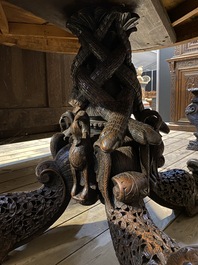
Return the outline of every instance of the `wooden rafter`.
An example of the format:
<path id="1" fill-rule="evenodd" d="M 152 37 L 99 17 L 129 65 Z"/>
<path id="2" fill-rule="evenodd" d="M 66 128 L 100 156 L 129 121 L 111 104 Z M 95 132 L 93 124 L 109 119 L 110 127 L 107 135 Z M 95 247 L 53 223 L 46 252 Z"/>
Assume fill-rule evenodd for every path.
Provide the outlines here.
<path id="1" fill-rule="evenodd" d="M 73 54 L 77 53 L 80 45 L 77 38 L 70 33 L 64 30 L 48 24 L 46 25 L 18 23 L 8 23 L 9 29 L 9 33 L 7 33 L 0 35 L 0 43 L 11 46 L 15 45 L 21 48 L 29 49 L 34 50 L 46 52 L 57 52 L 62 53 Z"/>
<path id="2" fill-rule="evenodd" d="M 3 34 L 5 33 L 9 33 L 9 28 L 7 18 L 5 14 L 4 10 L 2 6 L 2 2 L 0 0 L 0 30 Z"/>
<path id="3" fill-rule="evenodd" d="M 73 9 L 71 3 L 76 3 L 75 0 L 61 0 L 55 5 L 56 0 L 24 1 L 26 0 L 0 0 L 0 34 L 0 44 L 15 45 L 22 48 L 31 49 L 42 51 L 59 52 L 72 54 L 77 52 L 80 46 L 76 37 L 67 31 L 66 26 L 66 22 Z M 173 45 L 177 43 L 196 38 L 198 35 L 197 31 L 198 25 L 197 15 L 198 11 L 197 0 L 177 0 L 173 1 L 169 0 L 148 0 L 146 5 L 144 0 L 137 0 L 137 6 L 136 11 L 141 18 L 137 27 L 138 31 L 132 35 L 132 46 L 134 51 L 150 50 Z M 133 0 L 122 0 L 123 3 L 130 4 Z M 90 0 L 82 0 L 81 4 L 86 3 L 93 2 Z M 106 2 L 117 3 L 118 0 L 106 0 Z M 77 3 L 75 8 L 80 8 Z M 193 23 L 193 27 L 189 26 Z"/>
<path id="4" fill-rule="evenodd" d="M 187 23 L 182 24 L 178 24 L 178 25 L 174 27 L 177 37 L 177 43 L 184 42 L 187 40 L 190 40 L 197 39 L 198 33 L 198 20 L 193 20 Z M 193 28 L 193 31 L 189 30 L 189 29 Z"/>
<path id="5" fill-rule="evenodd" d="M 168 9 L 168 14 L 171 21 L 173 23 L 188 14 L 191 14 L 191 11 L 192 13 L 194 9 L 195 11 L 198 6 L 197 0 L 184 0 L 186 1 L 181 1 L 171 9 L 169 11 Z M 178 1 L 176 1 L 168 0 L 169 1 L 173 2 L 173 4 Z M 166 2 L 167 0 L 162 0 Z"/>
<path id="6" fill-rule="evenodd" d="M 16 45 L 16 46 L 24 49 L 28 49 L 38 51 L 49 52 L 53 52 L 69 54 L 75 54 L 77 53 L 80 46 L 78 41 L 77 39 L 65 38 L 56 38 L 52 37 L 42 38 L 39 36 L 35 37 L 31 36 L 12 36 L 8 34 L 7 35 L 1 34 L 0 37 L 0 43 L 11 46 Z"/>
<path id="7" fill-rule="evenodd" d="M 183 16 L 172 23 L 173 28 L 174 27 L 183 22 L 196 15 L 197 13 L 198 15 L 198 7 L 193 10 L 189 12 Z"/>
<path id="8" fill-rule="evenodd" d="M 0 0 L 2 3 L 3 8 L 6 15 L 8 21 L 10 22 L 14 22 L 21 23 L 19 22 L 34 24 L 43 24 L 47 22 L 43 19 L 37 16 L 36 16 L 30 12 L 27 11 L 15 5 L 11 4 L 10 3 L 6 1 L 2 1 Z"/>
<path id="9" fill-rule="evenodd" d="M 53 25 L 46 24 L 44 25 L 35 24 L 17 23 L 9 23 L 9 34 L 6 35 L 13 36 L 17 36 L 15 37 L 23 36 L 42 37 L 46 38 L 49 37 L 59 38 L 70 39 L 76 39 L 78 38 L 72 35 L 72 34 L 65 30 L 58 28 Z"/>

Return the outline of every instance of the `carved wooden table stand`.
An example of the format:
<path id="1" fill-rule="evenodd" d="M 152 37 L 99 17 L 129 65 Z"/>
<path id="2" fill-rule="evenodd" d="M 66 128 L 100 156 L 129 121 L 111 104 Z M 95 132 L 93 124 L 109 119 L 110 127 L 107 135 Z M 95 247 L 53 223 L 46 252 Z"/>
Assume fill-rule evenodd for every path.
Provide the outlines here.
<path id="1" fill-rule="evenodd" d="M 38 178 L 44 185 L 40 189 L 30 192 L 4 194 L 0 196 L 0 260 L 2 261 L 11 250 L 25 243 L 41 233 L 55 221 L 63 212 L 69 203 L 70 195 L 77 201 L 83 205 L 94 204 L 99 198 L 105 205 L 110 231 L 117 257 L 121 265 L 139 265 L 146 264 L 166 265 L 198 264 L 198 249 L 190 247 L 180 248 L 178 244 L 154 225 L 145 207 L 143 199 L 148 195 L 156 201 L 168 207 L 184 209 L 189 216 L 198 213 L 197 189 L 198 181 L 198 160 L 192 160 L 188 162 L 188 166 L 192 173 L 177 169 L 170 170 L 163 173 L 158 173 L 158 168 L 164 164 L 163 149 L 163 144 L 159 130 L 168 133 L 169 129 L 156 111 L 143 108 L 140 85 L 137 79 L 135 68 L 131 62 L 131 49 L 128 37 L 135 30 L 139 16 L 128 9 L 121 6 L 112 8 L 92 7 L 81 10 L 68 20 L 67 27 L 80 39 L 81 47 L 72 65 L 73 89 L 70 102 L 74 110 L 65 112 L 61 117 L 60 124 L 62 132 L 52 136 L 51 149 L 54 160 L 40 163 L 36 170 Z M 130 118 L 132 113 L 136 119 Z"/>

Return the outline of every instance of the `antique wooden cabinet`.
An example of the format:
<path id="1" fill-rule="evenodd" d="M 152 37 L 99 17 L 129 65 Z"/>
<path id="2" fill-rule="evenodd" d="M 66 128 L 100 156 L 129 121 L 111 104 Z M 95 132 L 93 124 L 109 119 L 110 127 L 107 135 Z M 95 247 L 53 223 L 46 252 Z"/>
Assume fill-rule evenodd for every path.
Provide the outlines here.
<path id="1" fill-rule="evenodd" d="M 197 40 L 175 47 L 175 53 L 174 57 L 168 60 L 170 66 L 171 78 L 171 105 L 170 103 L 171 111 L 171 122 L 175 123 L 180 125 L 180 129 L 183 128 L 190 128 L 189 123 L 185 115 L 185 110 L 186 106 L 190 103 L 193 96 L 188 90 L 187 88 L 198 87 L 198 40 Z"/>

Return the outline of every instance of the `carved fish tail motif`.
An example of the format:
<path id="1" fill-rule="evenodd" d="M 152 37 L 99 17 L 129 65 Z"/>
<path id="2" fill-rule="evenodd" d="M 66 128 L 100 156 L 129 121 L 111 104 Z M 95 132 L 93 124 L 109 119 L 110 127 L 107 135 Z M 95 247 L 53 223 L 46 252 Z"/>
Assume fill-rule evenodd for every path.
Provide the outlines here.
<path id="1" fill-rule="evenodd" d="M 147 181 L 147 176 L 140 172 L 131 171 L 123 172 L 122 167 L 127 165 L 122 164 L 118 167 L 110 160 L 115 156 L 102 152 L 98 147 L 96 155 L 99 166 L 98 172 L 97 172 L 99 188 L 104 198 L 108 222 L 113 243 L 117 257 L 121 265 L 183 265 L 186 261 L 190 265 L 195 265 L 198 260 L 198 252 L 196 248 L 185 247 L 181 248 L 176 242 L 157 227 L 154 224 L 144 204 L 143 198 L 147 195 L 148 182 Z M 116 169 L 121 173 L 117 174 L 115 170 Z M 111 176 L 113 171 L 115 175 Z M 118 149 L 122 151 L 122 147 Z M 126 151 L 123 150 L 126 155 Z M 119 153 L 117 155 L 119 158 Z M 113 188 L 112 181 L 114 185 Z"/>
<path id="2" fill-rule="evenodd" d="M 0 196 L 0 264 L 6 257 L 8 252 L 26 243 L 36 236 L 40 235 L 43 232 L 59 218 L 66 208 L 70 200 L 71 182 L 71 173 L 70 166 L 68 162 L 68 153 L 69 145 L 68 147 L 63 148 L 66 155 L 62 161 L 62 168 L 60 171 L 60 163 L 59 165 L 54 161 L 46 161 L 37 166 L 37 175 L 38 179 L 43 185 L 42 187 L 36 190 L 28 192 L 5 193 Z M 62 155 L 57 154 L 60 158 Z"/>
<path id="3" fill-rule="evenodd" d="M 148 213 L 146 209 L 143 205 L 140 207 L 135 207 L 129 206 L 125 204 L 119 204 L 112 210 L 111 215 L 108 214 L 110 210 L 107 210 L 108 221 L 113 242 L 117 257 L 121 265 L 131 265 L 129 264 L 138 265 L 154 264 L 157 265 L 166 265 L 166 262 L 171 253 L 176 252 L 180 247 L 170 238 L 156 227 L 151 220 Z"/>
<path id="4" fill-rule="evenodd" d="M 111 235 L 116 254 L 121 265 L 128 265 L 132 264 L 137 265 L 183 265 L 186 261 L 190 265 L 196 265 L 198 261 L 198 247 L 187 247 L 181 248 L 176 242 L 157 227 L 154 224 L 146 208 L 142 199 L 146 194 L 147 180 L 143 173 L 127 171 L 116 175 L 112 179 L 114 184 L 113 193 L 101 191 L 104 196 L 107 216 Z M 107 179 L 105 172 L 103 178 Z M 111 190 L 105 186 L 106 191 Z M 110 178 L 108 182 L 105 180 L 110 186 Z M 108 203 L 111 197 L 111 204 Z"/>
<path id="5" fill-rule="evenodd" d="M 99 183 L 99 188 L 104 198 L 109 226 L 116 254 L 121 265 L 131 265 L 129 264 L 138 265 L 150 264 L 157 265 L 166 265 L 167 260 L 171 253 L 179 250 L 179 246 L 170 238 L 156 227 L 153 223 L 144 205 L 143 200 L 138 196 L 142 189 L 147 186 L 147 180 L 141 173 L 135 172 L 124 172 L 117 175 L 112 178 L 114 185 L 113 193 L 110 192 L 111 180 L 111 170 L 109 160 L 110 159 L 109 155 L 99 150 L 97 158 L 99 163 L 103 160 L 103 170 L 100 165 L 98 173 Z M 128 205 L 122 202 L 123 200 L 130 201 L 133 205 Z M 127 180 L 132 184 L 128 188 Z M 121 199 L 120 203 L 117 199 Z M 123 190 L 124 193 L 119 192 Z"/>

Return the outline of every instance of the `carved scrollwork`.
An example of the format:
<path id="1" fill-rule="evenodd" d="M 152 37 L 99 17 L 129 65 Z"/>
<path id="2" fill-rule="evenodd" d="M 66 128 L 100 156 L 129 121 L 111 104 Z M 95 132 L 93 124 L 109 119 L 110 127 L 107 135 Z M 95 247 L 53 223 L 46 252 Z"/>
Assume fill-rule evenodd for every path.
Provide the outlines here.
<path id="1" fill-rule="evenodd" d="M 40 235 L 44 231 L 57 220 L 64 211 L 70 201 L 71 181 L 71 174 L 70 165 L 68 161 L 68 155 L 69 145 L 63 148 L 66 155 L 62 161 L 62 166 L 60 163 L 60 158 L 62 157 L 63 149 L 57 155 L 57 160 L 51 161 L 46 161 L 38 165 L 36 170 L 37 178 L 43 185 L 39 189 L 29 192 L 21 192 L 1 194 L 0 199 L 0 249 L 1 247 L 0 256 L 0 262 L 2 262 L 6 257 L 9 251 L 26 243 L 36 236 Z"/>

